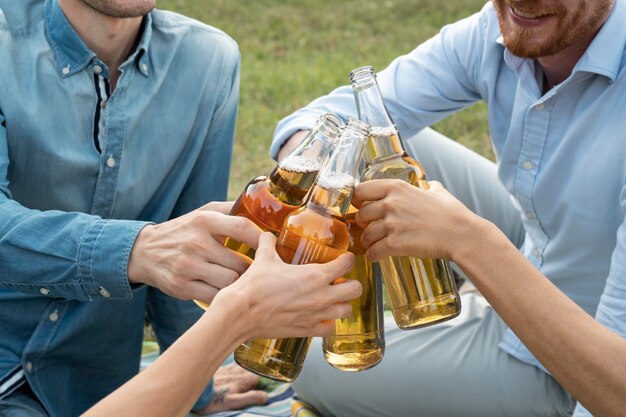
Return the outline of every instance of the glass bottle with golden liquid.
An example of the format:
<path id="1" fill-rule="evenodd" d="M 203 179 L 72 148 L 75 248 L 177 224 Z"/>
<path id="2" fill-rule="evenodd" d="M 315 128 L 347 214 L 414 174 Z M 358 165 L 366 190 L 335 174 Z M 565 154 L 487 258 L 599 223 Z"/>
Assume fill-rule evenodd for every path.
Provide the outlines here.
<path id="1" fill-rule="evenodd" d="M 333 114 L 328 113 L 321 116 L 312 130 L 298 146 L 276 166 L 268 176 L 259 176 L 248 183 L 228 214 L 246 217 L 251 220 L 264 231 L 271 231 L 277 236 L 287 215 L 302 205 L 303 201 L 318 175 L 320 168 L 329 156 L 343 128 L 343 122 Z M 225 242 L 225 246 L 254 259 L 254 249 L 243 243 L 227 238 Z M 205 310 L 209 304 L 195 299 L 196 304 Z"/>
<path id="2" fill-rule="evenodd" d="M 361 297 L 351 300 L 352 308 L 352 316 L 342 319 L 335 320 L 335 327 L 332 335 L 323 338 L 323 350 L 325 359 L 331 366 L 344 371 L 360 371 L 373 367 L 383 359 L 385 345 L 384 338 L 384 322 L 382 284 L 380 268 L 366 257 L 361 241 L 362 230 L 355 222 L 356 209 L 351 205 L 344 219 L 347 225 L 350 235 L 350 242 L 349 251 L 355 255 L 354 267 L 346 274 L 346 279 L 358 280 L 362 284 L 363 290 Z"/>
<path id="3" fill-rule="evenodd" d="M 367 125 L 359 120 L 351 119 L 343 130 L 339 141 L 328 162 L 322 169 L 303 207 L 293 212 L 286 218 L 276 244 L 276 251 L 284 262 L 292 264 L 323 263 L 331 261 L 347 251 L 350 244 L 350 235 L 346 223 L 342 220 L 349 206 L 359 165 L 367 137 Z M 247 341 L 236 350 L 234 357 L 236 362 L 243 367 L 263 376 L 280 381 L 290 382 L 299 376 L 311 339 L 307 337 L 300 338 L 268 339 L 255 339 Z"/>
<path id="4" fill-rule="evenodd" d="M 379 262 L 382 271 L 383 279 L 389 295 L 393 317 L 400 328 L 405 329 L 418 328 L 438 323 L 455 317 L 460 313 L 461 305 L 455 282 L 448 261 L 440 259 L 421 259 L 414 257 L 389 256 Z M 350 78 L 360 119 L 370 124 L 370 136 L 365 151 L 365 159 L 366 169 L 360 180 L 365 181 L 375 179 L 400 179 L 423 189 L 429 189 L 426 175 L 421 165 L 404 151 L 397 129 L 386 108 L 372 67 L 368 66 L 353 70 L 350 74 Z"/>

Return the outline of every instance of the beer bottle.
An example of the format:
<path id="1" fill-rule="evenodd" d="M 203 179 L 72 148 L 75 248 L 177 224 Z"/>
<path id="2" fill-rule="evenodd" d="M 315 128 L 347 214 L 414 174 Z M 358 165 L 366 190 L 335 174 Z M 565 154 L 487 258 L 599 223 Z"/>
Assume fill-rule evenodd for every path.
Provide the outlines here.
<path id="1" fill-rule="evenodd" d="M 301 205 L 306 195 L 313 184 L 322 165 L 328 157 L 343 127 L 343 122 L 333 114 L 328 113 L 321 116 L 312 130 L 298 146 L 274 168 L 268 176 L 260 176 L 250 181 L 234 204 L 229 214 L 246 217 L 251 220 L 264 231 L 270 231 L 278 235 L 286 216 Z M 254 250 L 243 243 L 227 238 L 225 242 L 225 246 L 254 259 Z M 196 304 L 204 309 L 208 308 L 208 304 L 195 299 Z"/>
<path id="2" fill-rule="evenodd" d="M 354 267 L 346 275 L 347 279 L 357 280 L 362 284 L 363 290 L 361 297 L 351 300 L 352 308 L 352 316 L 347 318 L 335 320 L 335 326 L 333 334 L 323 338 L 323 350 L 326 361 L 335 368 L 345 371 L 360 371 L 373 367 L 381 361 L 384 353 L 384 325 L 382 285 L 380 268 L 366 257 L 361 241 L 362 230 L 355 222 L 356 209 L 351 205 L 345 218 L 350 235 L 350 242 L 349 251 L 355 255 Z"/>
<path id="3" fill-rule="evenodd" d="M 461 305 L 455 282 L 448 262 L 441 259 L 419 259 L 415 257 L 390 256 L 379 262 L 386 287 L 389 295 L 393 317 L 400 328 L 405 329 L 417 328 L 434 324 L 456 317 L 460 313 Z M 372 67 L 368 66 L 353 70 L 350 74 L 350 78 L 360 119 L 370 124 L 370 136 L 365 151 L 365 170 L 361 181 L 376 179 L 401 179 L 423 189 L 429 189 L 425 173 L 421 165 L 404 151 L 397 129 L 386 108 Z"/>
<path id="4" fill-rule="evenodd" d="M 276 249 L 283 262 L 293 264 L 324 263 L 332 260 L 348 250 L 350 239 L 347 225 L 342 221 L 350 203 L 356 175 L 367 137 L 367 125 L 359 120 L 351 119 L 343 130 L 339 141 L 328 162 L 322 169 L 304 205 L 287 216 L 277 240 Z M 269 339 L 253 339 L 242 344 L 235 352 L 235 361 L 243 367 L 263 376 L 280 381 L 291 382 L 299 375 L 311 338 L 299 338 Z"/>

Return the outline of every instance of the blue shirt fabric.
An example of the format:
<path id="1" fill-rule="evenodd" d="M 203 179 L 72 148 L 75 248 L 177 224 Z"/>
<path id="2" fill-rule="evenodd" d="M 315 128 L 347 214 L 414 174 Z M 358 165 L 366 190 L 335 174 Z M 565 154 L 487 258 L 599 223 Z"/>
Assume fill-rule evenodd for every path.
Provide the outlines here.
<path id="1" fill-rule="evenodd" d="M 151 319 L 161 347 L 166 348 L 203 313 L 191 302 L 178 301 L 153 288 L 128 285 L 127 262 L 137 234 L 149 222 L 162 222 L 179 216 L 213 200 L 225 200 L 238 102 L 240 57 L 236 43 L 220 30 L 174 13 L 154 10 L 145 17 L 137 48 L 120 67 L 122 74 L 110 96 L 102 96 L 95 80 L 108 79 L 108 69 L 82 41 L 64 15 L 56 0 L 0 0 L 0 199 L 0 380 L 21 367 L 30 385 L 51 416 L 76 416 L 138 372 L 145 314 Z M 197 405 L 206 405 L 211 395 L 210 386 Z"/>
<path id="2" fill-rule="evenodd" d="M 611 14 L 568 78 L 542 95 L 542 77 L 534 60 L 515 57 L 504 47 L 495 10 L 488 2 L 479 13 L 443 28 L 439 34 L 393 62 L 377 76 L 390 114 L 404 137 L 410 137 L 423 128 L 479 100 L 487 101 L 489 128 L 498 164 L 498 175 L 519 211 L 526 233 L 523 252 L 530 262 L 568 296 L 599 321 L 622 336 L 626 336 L 626 139 L 624 132 L 626 111 L 626 1 L 617 0 Z M 277 126 L 271 152 L 274 158 L 283 142 L 299 129 L 309 129 L 320 114 L 330 111 L 343 116 L 356 115 L 353 93 L 349 86 L 343 86 L 282 120 Z M 501 342 L 501 348 L 522 361 L 543 368 L 509 328 Z"/>

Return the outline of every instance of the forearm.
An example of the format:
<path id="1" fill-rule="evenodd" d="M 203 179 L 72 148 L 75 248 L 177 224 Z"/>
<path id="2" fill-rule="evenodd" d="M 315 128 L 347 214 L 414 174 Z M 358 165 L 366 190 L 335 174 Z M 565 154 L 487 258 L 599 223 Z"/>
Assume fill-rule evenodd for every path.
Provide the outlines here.
<path id="1" fill-rule="evenodd" d="M 278 153 L 278 158 L 277 158 L 279 162 L 292 152 L 303 140 L 309 132 L 308 130 L 299 130 L 290 137 L 283 145 Z"/>
<path id="2" fill-rule="evenodd" d="M 158 359 L 149 367 L 85 413 L 85 417 L 121 415 L 148 415 L 155 417 L 187 416 L 200 394 L 224 359 L 245 339 L 243 327 L 248 324 L 234 307 L 237 303 L 220 302 L 216 300 L 202 318 Z"/>
<path id="3" fill-rule="evenodd" d="M 462 246 L 452 259 L 464 270 L 502 318 L 537 358 L 569 392 L 595 415 L 617 416 L 623 414 L 626 404 L 626 341 L 597 322 L 566 296 L 528 262 L 522 255 L 494 225 L 479 219 L 472 235 L 472 243 Z"/>

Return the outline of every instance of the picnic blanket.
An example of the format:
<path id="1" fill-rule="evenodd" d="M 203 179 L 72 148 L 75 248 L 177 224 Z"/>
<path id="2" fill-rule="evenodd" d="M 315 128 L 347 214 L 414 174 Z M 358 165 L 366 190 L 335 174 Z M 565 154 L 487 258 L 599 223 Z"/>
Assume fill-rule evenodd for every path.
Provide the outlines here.
<path id="1" fill-rule="evenodd" d="M 296 398 L 295 393 L 289 384 L 276 382 L 262 378 L 259 388 L 266 390 L 269 394 L 269 398 L 268 403 L 262 406 L 253 406 L 242 409 L 211 414 L 210 417 L 324 417 L 312 407 Z M 144 369 L 157 359 L 159 355 L 158 345 L 154 342 L 144 342 L 141 364 L 141 369 Z M 197 417 L 197 415 L 192 414 L 188 417 Z"/>

